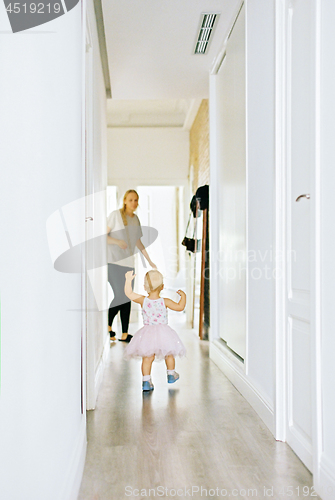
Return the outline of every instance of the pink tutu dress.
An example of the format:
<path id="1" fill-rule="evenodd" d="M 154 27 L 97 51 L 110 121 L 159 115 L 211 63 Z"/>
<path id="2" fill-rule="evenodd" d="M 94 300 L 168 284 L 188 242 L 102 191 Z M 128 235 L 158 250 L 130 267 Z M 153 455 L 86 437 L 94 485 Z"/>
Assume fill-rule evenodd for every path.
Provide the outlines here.
<path id="1" fill-rule="evenodd" d="M 185 356 L 186 350 L 178 335 L 167 323 L 167 310 L 163 298 L 153 300 L 145 297 L 143 302 L 142 311 L 144 326 L 136 332 L 125 350 L 125 359 L 136 358 L 149 357 L 155 354 L 155 359 L 160 360 L 164 359 L 167 355 L 178 356 Z"/>

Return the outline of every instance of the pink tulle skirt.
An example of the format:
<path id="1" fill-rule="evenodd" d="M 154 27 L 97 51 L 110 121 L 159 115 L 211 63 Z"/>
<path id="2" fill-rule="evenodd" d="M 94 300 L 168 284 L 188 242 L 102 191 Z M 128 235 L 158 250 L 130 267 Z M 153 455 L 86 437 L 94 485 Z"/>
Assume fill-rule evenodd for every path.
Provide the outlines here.
<path id="1" fill-rule="evenodd" d="M 149 357 L 155 354 L 155 359 L 160 360 L 165 359 L 166 356 L 171 355 L 175 357 L 181 357 L 186 355 L 186 349 L 176 332 L 170 327 L 164 324 L 159 324 L 157 325 L 146 325 L 136 332 L 127 347 L 124 356 L 127 359 L 136 358 Z"/>

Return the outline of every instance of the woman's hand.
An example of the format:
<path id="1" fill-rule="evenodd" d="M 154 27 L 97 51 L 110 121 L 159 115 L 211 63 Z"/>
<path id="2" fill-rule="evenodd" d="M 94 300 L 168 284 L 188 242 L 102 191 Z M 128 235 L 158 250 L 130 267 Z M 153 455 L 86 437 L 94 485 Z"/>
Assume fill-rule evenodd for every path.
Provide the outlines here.
<path id="1" fill-rule="evenodd" d="M 157 266 L 150 260 L 149 262 L 150 266 L 154 269 L 157 269 Z"/>
<path id="2" fill-rule="evenodd" d="M 107 234 L 107 243 L 110 245 L 116 245 L 120 247 L 122 249 L 126 249 L 127 247 L 127 243 L 123 240 L 118 239 L 114 238 L 113 238 Z M 110 232 L 110 229 L 107 225 L 107 231 L 109 230 Z"/>
<path id="3" fill-rule="evenodd" d="M 117 245 L 122 249 L 126 249 L 127 247 L 127 243 L 123 240 L 117 240 Z"/>

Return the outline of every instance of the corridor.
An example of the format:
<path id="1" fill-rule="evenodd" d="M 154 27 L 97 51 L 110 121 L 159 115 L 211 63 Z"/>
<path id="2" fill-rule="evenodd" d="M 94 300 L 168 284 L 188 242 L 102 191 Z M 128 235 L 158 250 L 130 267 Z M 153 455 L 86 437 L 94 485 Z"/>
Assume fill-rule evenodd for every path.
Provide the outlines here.
<path id="1" fill-rule="evenodd" d="M 272 435 L 248 403 L 208 357 L 209 342 L 199 341 L 195 331 L 185 328 L 184 315 L 179 313 L 170 313 L 170 325 L 179 333 L 187 349 L 187 359 L 177 360 L 176 370 L 180 373 L 180 379 L 175 385 L 167 386 L 164 363 L 155 363 L 153 369 L 154 392 L 143 394 L 141 390 L 140 361 L 123 361 L 124 343 L 111 343 L 110 355 L 95 410 L 88 412 L 88 449 L 83 479 L 78 500 L 117 500 L 142 497 L 177 498 L 190 497 L 197 498 L 221 498 L 228 496 L 247 499 L 252 497 L 282 499 L 317 498 L 312 488 L 312 476 L 287 444 L 275 441 Z M 137 325 L 131 324 L 131 334 L 135 331 Z"/>
<path id="2" fill-rule="evenodd" d="M 2 180 L 0 184 L 1 213 L 0 304 L 0 500 L 112 500 L 144 498 L 271 498 L 275 500 L 335 499 L 335 335 L 335 241 L 334 224 L 335 202 L 335 64 L 335 0 L 78 0 L 61 3 L 58 17 L 51 19 L 39 9 L 25 13 L 19 3 L 4 2 L 0 19 L 1 50 L 0 119 Z M 110 343 L 107 311 L 109 307 L 106 220 L 111 211 L 121 208 L 125 191 L 135 189 L 140 195 L 138 214 L 142 227 L 162 233 L 147 249 L 172 291 L 183 287 L 189 299 L 185 314 L 170 314 L 170 325 L 179 332 L 188 350 L 187 358 L 176 363 L 181 379 L 171 387 L 167 384 L 164 364 L 155 364 L 153 371 L 154 393 L 142 396 L 140 362 L 123 360 L 124 343 Z M 204 321 L 208 341 L 199 341 L 196 329 L 190 331 L 194 308 L 210 295 L 209 322 Z M 199 188 L 209 185 L 209 206 L 204 225 L 190 210 L 190 203 Z M 14 34 L 11 28 L 10 15 L 33 17 L 37 24 Z M 186 236 L 202 251 L 188 256 L 182 243 Z M 209 291 L 201 294 L 201 285 L 209 275 Z M 140 286 L 144 274 L 135 266 Z M 134 321 L 129 334 L 139 327 Z M 69 268 L 60 265 L 69 258 Z"/>

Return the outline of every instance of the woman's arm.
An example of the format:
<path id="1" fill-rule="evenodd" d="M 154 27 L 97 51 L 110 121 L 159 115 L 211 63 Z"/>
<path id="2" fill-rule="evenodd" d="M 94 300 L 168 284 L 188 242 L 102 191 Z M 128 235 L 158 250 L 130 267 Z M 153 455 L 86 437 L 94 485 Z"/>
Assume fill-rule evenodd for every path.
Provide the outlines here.
<path id="1" fill-rule="evenodd" d="M 107 243 L 110 244 L 118 245 L 121 249 L 126 249 L 127 247 L 127 245 L 125 241 L 110 237 L 108 234 L 110 233 L 111 229 L 108 225 L 107 227 Z"/>
<path id="2" fill-rule="evenodd" d="M 141 240 L 139 238 L 136 243 L 137 248 L 138 248 L 147 260 L 151 267 L 157 269 L 157 267 L 151 260 Z"/>
<path id="3" fill-rule="evenodd" d="M 177 311 L 183 311 L 185 307 L 186 303 L 186 294 L 181 290 L 177 290 L 179 291 L 175 292 L 181 296 L 181 298 L 178 304 L 177 302 L 170 300 L 172 299 L 164 298 L 164 300 L 165 306 L 170 309 Z"/>
<path id="4" fill-rule="evenodd" d="M 128 271 L 125 275 L 126 280 L 125 285 L 124 292 L 125 290 L 125 295 L 131 300 L 142 305 L 145 297 L 134 292 L 133 292 L 131 283 L 134 278 L 135 278 L 135 274 L 133 274 L 133 271 Z"/>

